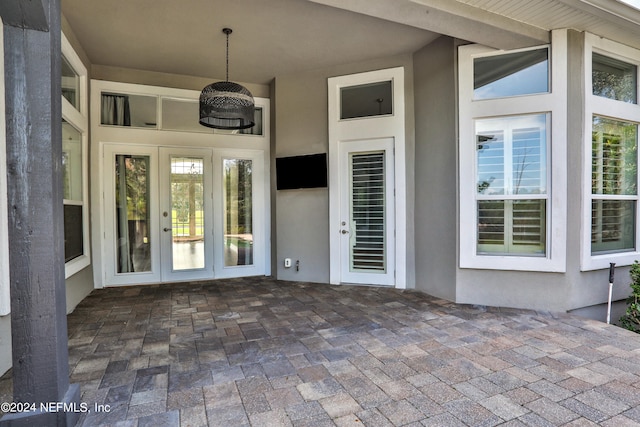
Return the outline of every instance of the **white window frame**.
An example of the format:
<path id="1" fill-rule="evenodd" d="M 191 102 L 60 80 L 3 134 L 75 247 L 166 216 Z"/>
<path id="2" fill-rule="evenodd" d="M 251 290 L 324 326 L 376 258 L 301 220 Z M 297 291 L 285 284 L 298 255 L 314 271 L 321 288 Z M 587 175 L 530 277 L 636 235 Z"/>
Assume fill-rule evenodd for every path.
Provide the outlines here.
<path id="1" fill-rule="evenodd" d="M 83 243 L 83 254 L 65 263 L 65 278 L 68 278 L 90 265 L 91 261 L 90 250 L 89 210 L 88 171 L 88 129 L 89 125 L 88 114 L 88 73 L 86 68 L 64 34 L 61 34 L 61 49 L 62 55 L 69 63 L 79 77 L 78 109 L 71 104 L 62 94 L 62 118 L 81 133 L 82 167 L 82 187 Z M 64 204 L 78 205 L 78 201 L 63 200 Z"/>
<path id="2" fill-rule="evenodd" d="M 478 57 L 511 53 L 518 51 L 502 51 L 480 45 L 467 45 L 459 47 L 458 70 L 459 98 L 459 196 L 460 219 L 459 224 L 460 268 L 529 271 L 566 272 L 566 200 L 567 178 L 566 168 L 567 72 L 567 30 L 554 30 L 552 34 L 549 62 L 550 72 L 550 92 L 491 99 L 473 100 L 473 59 Z M 477 119 L 536 114 L 537 113 L 550 113 L 550 122 L 547 167 L 550 178 L 547 184 L 547 232 L 545 256 L 479 254 L 477 250 L 477 197 L 476 150 L 468 147 L 474 147 L 476 138 L 475 123 Z"/>
<path id="3" fill-rule="evenodd" d="M 585 37 L 584 62 L 585 99 L 584 126 L 583 191 L 582 204 L 581 271 L 587 271 L 608 268 L 610 263 L 615 263 L 620 266 L 630 265 L 640 257 L 640 195 L 631 196 L 614 196 L 615 200 L 636 200 L 635 225 L 635 250 L 624 252 L 620 252 L 591 255 L 591 209 L 593 197 L 591 185 L 592 161 L 592 128 L 594 116 L 599 116 L 614 120 L 636 123 L 640 126 L 640 91 L 637 92 L 637 103 L 633 104 L 593 95 L 592 78 L 592 54 L 596 53 L 623 61 L 637 66 L 636 83 L 640 82 L 640 50 L 635 49 L 586 32 Z M 640 172 L 637 178 L 640 185 Z"/>

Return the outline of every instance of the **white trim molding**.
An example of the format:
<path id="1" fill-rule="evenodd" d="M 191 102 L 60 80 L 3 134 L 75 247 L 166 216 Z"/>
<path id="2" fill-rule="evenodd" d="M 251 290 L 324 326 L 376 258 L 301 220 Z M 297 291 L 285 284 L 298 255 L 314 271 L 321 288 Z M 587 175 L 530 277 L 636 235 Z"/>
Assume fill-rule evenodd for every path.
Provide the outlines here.
<path id="1" fill-rule="evenodd" d="M 407 242 L 407 217 L 405 123 L 405 100 L 404 67 L 391 68 L 330 78 L 328 80 L 329 176 L 330 284 L 342 284 L 341 271 L 342 260 L 339 235 L 341 206 L 340 195 L 341 186 L 346 184 L 340 181 L 340 144 L 344 141 L 373 140 L 383 138 L 393 138 L 394 144 L 395 216 L 395 287 L 404 290 L 407 286 L 407 268 L 406 264 Z M 340 120 L 340 88 L 382 82 L 392 80 L 393 114 Z"/>
<path id="2" fill-rule="evenodd" d="M 640 132 L 640 94 L 637 86 L 640 79 L 640 50 L 635 49 L 586 32 L 585 37 L 584 62 L 585 99 L 584 124 L 584 155 L 582 161 L 583 166 L 582 182 L 581 255 L 581 271 L 588 271 L 608 268 L 610 263 L 614 263 L 620 266 L 630 265 L 636 260 L 640 260 L 640 198 L 638 194 L 638 190 L 640 183 L 640 174 L 636 172 L 636 195 L 592 195 L 592 138 L 594 116 L 638 125 L 636 132 Z M 635 205 L 633 221 L 635 234 L 633 238 L 634 248 L 630 250 L 613 251 L 606 253 L 592 254 L 592 200 L 626 200 L 633 201 Z M 592 74 L 593 70 L 593 53 L 595 53 L 636 66 L 636 103 L 615 100 L 593 94 Z M 640 156 L 636 156 L 636 168 L 640 160 Z M 636 137 L 636 151 L 638 141 Z"/>
<path id="3" fill-rule="evenodd" d="M 79 83 L 78 88 L 78 103 L 77 108 L 73 105 L 62 95 L 62 118 L 74 128 L 80 135 L 81 156 L 82 196 L 82 201 L 64 201 L 65 204 L 82 204 L 83 242 L 83 254 L 65 263 L 65 278 L 68 278 L 90 265 L 91 261 L 89 214 L 89 178 L 88 129 L 89 125 L 88 112 L 88 71 L 64 34 L 61 34 L 61 49 L 62 55 L 77 74 Z"/>
<path id="4" fill-rule="evenodd" d="M 460 234 L 460 268 L 554 272 L 566 272 L 566 226 L 567 208 L 566 204 L 567 186 L 567 132 L 566 128 L 567 112 L 567 30 L 553 31 L 549 57 L 550 83 L 548 92 L 488 99 L 474 100 L 474 77 L 473 70 L 475 58 L 526 51 L 532 48 L 513 51 L 502 51 L 479 45 L 466 45 L 459 48 L 459 162 Z M 479 119 L 508 117 L 546 113 L 550 118 L 550 127 L 547 131 L 547 158 L 547 199 L 546 244 L 544 254 L 527 256 L 519 254 L 495 254 L 478 253 L 477 244 L 478 236 L 477 225 L 478 215 L 476 203 L 478 192 L 476 156 L 476 135 L 475 122 Z"/>

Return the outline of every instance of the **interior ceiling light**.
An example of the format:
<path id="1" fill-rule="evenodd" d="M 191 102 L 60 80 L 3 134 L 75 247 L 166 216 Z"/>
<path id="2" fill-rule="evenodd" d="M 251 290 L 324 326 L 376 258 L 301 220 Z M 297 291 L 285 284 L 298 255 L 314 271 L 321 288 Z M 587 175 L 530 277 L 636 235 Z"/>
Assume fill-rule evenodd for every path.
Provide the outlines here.
<path id="1" fill-rule="evenodd" d="M 251 128 L 255 125 L 254 118 L 254 114 L 255 106 L 253 97 L 250 91 L 241 85 L 233 82 L 229 82 L 229 36 L 233 30 L 229 28 L 225 28 L 221 31 L 226 35 L 226 80 L 223 82 L 215 82 L 205 87 L 201 92 L 199 105 L 200 115 L 199 121 L 201 125 L 212 128 L 230 130 Z"/>

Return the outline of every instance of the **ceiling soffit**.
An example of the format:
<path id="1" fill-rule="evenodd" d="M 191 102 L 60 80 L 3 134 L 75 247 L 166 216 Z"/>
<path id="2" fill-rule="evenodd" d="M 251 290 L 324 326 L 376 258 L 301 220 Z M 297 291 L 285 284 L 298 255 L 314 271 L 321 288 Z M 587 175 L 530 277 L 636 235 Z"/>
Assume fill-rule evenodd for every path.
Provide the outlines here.
<path id="1" fill-rule="evenodd" d="M 401 0 L 309 0 L 311 1 L 378 17 L 501 49 L 531 46 L 537 44 L 548 43 L 550 30 L 568 28 L 588 32 L 640 49 L 640 11 L 616 0 Z"/>

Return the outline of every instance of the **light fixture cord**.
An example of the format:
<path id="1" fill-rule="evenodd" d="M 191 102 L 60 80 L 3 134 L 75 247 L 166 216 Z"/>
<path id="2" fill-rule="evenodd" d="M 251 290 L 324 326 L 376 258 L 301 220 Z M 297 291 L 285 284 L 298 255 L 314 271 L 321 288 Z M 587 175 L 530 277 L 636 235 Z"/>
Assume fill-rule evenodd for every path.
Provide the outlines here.
<path id="1" fill-rule="evenodd" d="M 229 79 L 228 77 L 229 75 L 229 34 L 227 31 L 226 36 L 226 80 L 228 83 Z"/>

